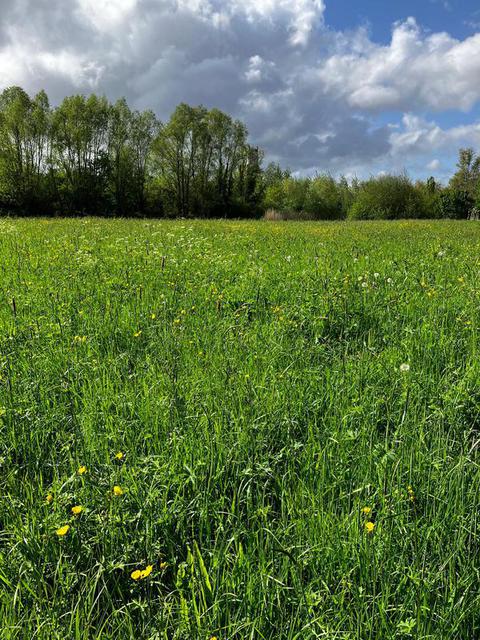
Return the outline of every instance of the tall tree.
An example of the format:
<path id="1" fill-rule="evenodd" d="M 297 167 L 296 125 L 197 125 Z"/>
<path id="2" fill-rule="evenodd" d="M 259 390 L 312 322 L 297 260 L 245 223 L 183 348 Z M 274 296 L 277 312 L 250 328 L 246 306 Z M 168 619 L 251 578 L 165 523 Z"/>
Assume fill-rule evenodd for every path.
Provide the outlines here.
<path id="1" fill-rule="evenodd" d="M 0 94 L 0 192 L 4 201 L 11 206 L 24 210 L 43 204 L 45 185 L 44 177 L 49 160 L 51 127 L 49 102 L 46 94 L 43 90 L 32 99 L 19 87 L 9 87 Z"/>
<path id="2" fill-rule="evenodd" d="M 108 132 L 109 106 L 106 98 L 93 95 L 87 97 L 80 95 L 65 98 L 59 107 L 55 110 L 53 118 L 53 142 L 54 159 L 58 173 L 58 189 L 64 209 L 83 214 L 104 212 L 109 207 L 106 196 L 109 167 L 108 156 Z"/>

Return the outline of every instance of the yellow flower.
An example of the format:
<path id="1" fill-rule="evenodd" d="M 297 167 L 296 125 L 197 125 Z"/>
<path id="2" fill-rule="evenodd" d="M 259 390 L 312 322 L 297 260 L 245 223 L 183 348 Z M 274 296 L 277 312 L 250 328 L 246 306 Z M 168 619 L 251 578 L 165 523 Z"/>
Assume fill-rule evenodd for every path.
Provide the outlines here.
<path id="1" fill-rule="evenodd" d="M 151 573 L 153 569 L 153 565 L 149 565 L 143 570 L 139 570 L 141 569 L 134 570 L 131 574 L 131 578 L 136 581 L 143 579 L 149 576 Z"/>
<path id="2" fill-rule="evenodd" d="M 151 573 L 153 569 L 153 565 L 148 565 L 141 573 L 141 577 L 142 579 L 148 577 Z"/>
<path id="3" fill-rule="evenodd" d="M 150 317 L 153 321 L 154 320 L 156 319 L 156 314 L 154 313 L 152 313 Z"/>
<path id="4" fill-rule="evenodd" d="M 70 528 L 69 524 L 65 525 L 56 530 L 56 534 L 61 537 L 65 536 L 68 532 Z"/>
<path id="5" fill-rule="evenodd" d="M 84 507 L 80 505 L 75 505 L 77 506 L 73 506 L 71 510 L 73 515 L 79 515 L 84 509 Z"/>
<path id="6" fill-rule="evenodd" d="M 167 565 L 167 563 L 165 562 L 161 562 L 159 566 L 160 569 L 162 570 L 166 569 Z"/>
<path id="7" fill-rule="evenodd" d="M 142 334 L 142 330 L 139 330 L 133 334 L 135 336 L 133 337 L 138 337 Z"/>
<path id="8" fill-rule="evenodd" d="M 119 497 L 123 495 L 124 493 L 123 489 L 118 485 L 115 485 L 113 488 L 113 492 L 115 496 Z"/>
<path id="9" fill-rule="evenodd" d="M 366 532 L 370 534 L 374 531 L 375 525 L 375 523 L 368 521 L 369 522 L 365 523 L 365 528 Z"/>
<path id="10" fill-rule="evenodd" d="M 367 506 L 366 506 L 362 508 L 362 513 L 368 516 L 372 513 L 372 508 Z"/>
<path id="11" fill-rule="evenodd" d="M 407 488 L 407 491 L 409 496 L 409 500 L 413 502 L 415 501 L 415 495 L 412 486 L 409 485 Z"/>
<path id="12" fill-rule="evenodd" d="M 79 467 L 77 472 L 78 472 L 79 475 L 84 475 L 87 471 L 87 470 L 86 466 L 83 466 L 83 465 Z"/>
<path id="13" fill-rule="evenodd" d="M 46 502 L 49 504 L 51 504 L 53 500 L 53 496 L 52 494 L 48 494 L 46 497 Z"/>
<path id="14" fill-rule="evenodd" d="M 115 454 L 115 458 L 118 460 L 122 460 L 124 456 L 124 453 L 120 451 Z"/>

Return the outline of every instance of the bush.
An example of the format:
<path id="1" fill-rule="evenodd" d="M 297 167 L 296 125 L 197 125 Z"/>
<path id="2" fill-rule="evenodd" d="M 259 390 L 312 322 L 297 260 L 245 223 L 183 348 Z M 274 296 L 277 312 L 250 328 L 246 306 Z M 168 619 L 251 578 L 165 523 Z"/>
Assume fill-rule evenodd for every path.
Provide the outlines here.
<path id="1" fill-rule="evenodd" d="M 449 187 L 443 191 L 440 197 L 441 207 L 441 213 L 443 218 L 458 219 L 466 219 L 469 217 L 474 205 L 474 201 L 469 195 L 467 191 Z"/>
<path id="2" fill-rule="evenodd" d="M 369 179 L 361 185 L 356 198 L 349 211 L 348 218 L 361 220 L 374 219 L 388 219 L 424 217 L 424 206 L 420 195 L 407 176 L 387 175 Z"/>
<path id="3" fill-rule="evenodd" d="M 311 217 L 317 219 L 338 219 L 342 218 L 342 195 L 336 181 L 330 176 L 329 175 L 318 176 L 310 181 L 308 187 L 305 198 L 305 212 Z"/>

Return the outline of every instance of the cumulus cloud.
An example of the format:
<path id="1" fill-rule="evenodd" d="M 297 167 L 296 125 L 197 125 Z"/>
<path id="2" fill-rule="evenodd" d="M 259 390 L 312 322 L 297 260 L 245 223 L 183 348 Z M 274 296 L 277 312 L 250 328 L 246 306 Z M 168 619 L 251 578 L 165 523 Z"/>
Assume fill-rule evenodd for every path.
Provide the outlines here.
<path id="1" fill-rule="evenodd" d="M 253 141 L 266 149 L 267 157 L 301 172 L 327 171 L 360 175 L 411 166 L 418 172 L 433 171 L 432 155 L 442 159 L 462 144 L 480 144 L 480 123 L 473 122 L 448 128 L 439 127 L 433 114 L 449 110 L 467 111 L 480 102 L 480 33 L 459 41 L 446 33 L 426 33 L 413 18 L 394 25 L 389 43 L 377 44 L 363 27 L 349 32 L 336 32 L 326 24 L 324 0 L 70 0 L 0 0 L 0 88 L 19 83 L 32 93 L 44 87 L 55 104 L 69 93 L 96 91 L 115 99 L 123 95 L 137 108 L 153 108 L 163 120 L 180 101 L 222 108 L 246 121 Z"/>
<path id="2" fill-rule="evenodd" d="M 368 110 L 427 108 L 435 110 L 456 109 L 469 110 L 480 98 L 480 33 L 460 41 L 445 33 L 424 34 L 414 18 L 410 18 L 394 27 L 390 44 L 386 46 L 376 45 L 366 38 L 359 48 L 357 39 L 355 48 L 350 47 L 348 42 L 345 51 L 330 56 L 319 70 L 318 77 L 335 95 L 344 97 L 352 107 Z"/>

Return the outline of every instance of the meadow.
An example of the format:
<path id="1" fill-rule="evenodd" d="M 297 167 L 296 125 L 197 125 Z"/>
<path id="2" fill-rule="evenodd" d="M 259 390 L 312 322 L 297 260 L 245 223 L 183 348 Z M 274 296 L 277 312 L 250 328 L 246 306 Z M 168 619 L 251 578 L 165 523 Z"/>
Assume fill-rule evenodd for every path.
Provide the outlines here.
<path id="1" fill-rule="evenodd" d="M 435 221 L 332 223 L 102 220 L 87 219 L 0 219 L 0 639 L 5 640 L 211 640 L 372 640 L 394 638 L 474 640 L 480 636 L 480 469 L 480 365 L 478 349 L 480 310 L 480 223 Z"/>

